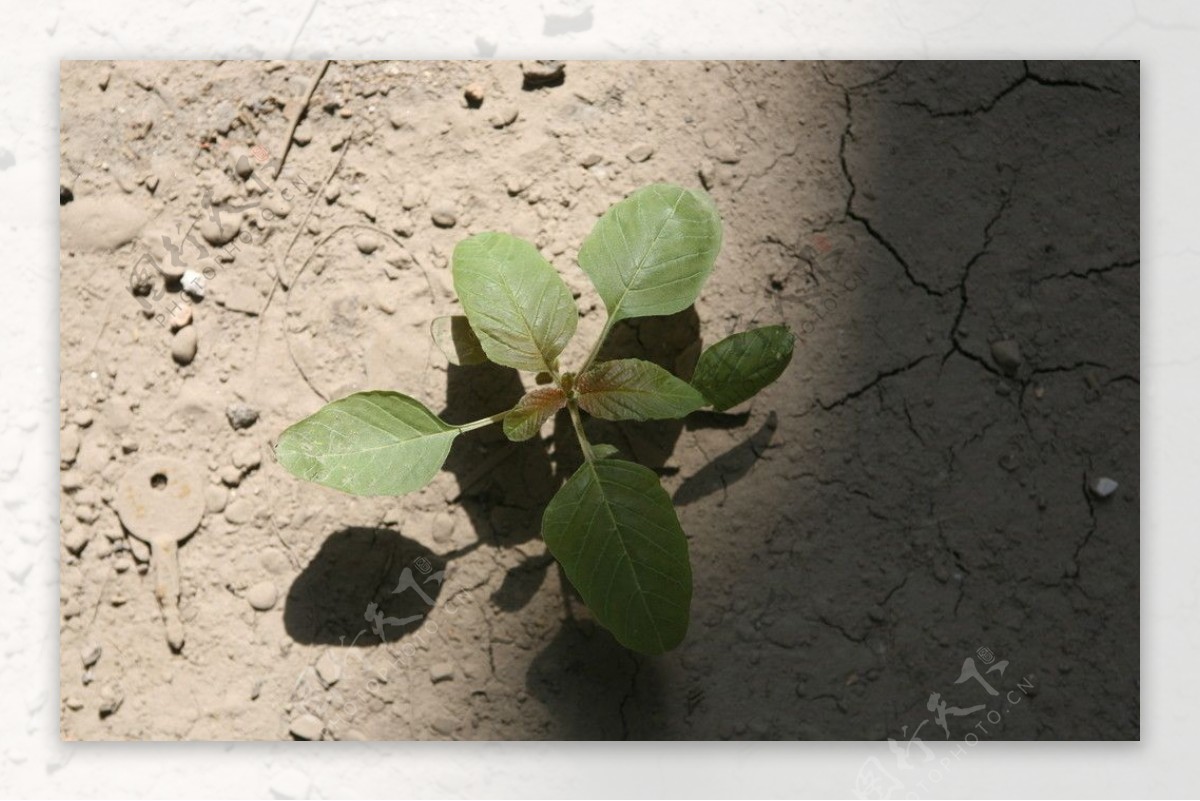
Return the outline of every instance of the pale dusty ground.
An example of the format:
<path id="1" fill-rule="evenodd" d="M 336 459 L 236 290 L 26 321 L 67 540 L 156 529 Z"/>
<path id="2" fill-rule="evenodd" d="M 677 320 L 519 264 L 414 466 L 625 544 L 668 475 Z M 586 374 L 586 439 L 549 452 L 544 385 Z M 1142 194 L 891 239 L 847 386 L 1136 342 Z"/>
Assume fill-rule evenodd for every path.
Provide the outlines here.
<path id="1" fill-rule="evenodd" d="M 1138 70 L 1131 64 L 568 63 L 563 84 L 524 92 L 519 63 L 332 63 L 277 181 L 262 164 L 247 181 L 236 173 L 238 154 L 278 157 L 291 110 L 317 63 L 64 63 L 62 69 L 62 292 L 62 736 L 69 739 L 279 739 L 298 733 L 329 738 L 871 738 L 944 737 L 926 702 L 933 691 L 972 715 L 946 718 L 952 737 L 1136 739 L 1138 722 Z M 696 586 L 690 635 L 677 651 L 657 659 L 632 656 L 591 623 L 537 537 L 541 508 L 578 457 L 563 421 L 518 447 L 493 429 L 460 439 L 444 473 L 425 491 L 402 499 L 358 499 L 298 482 L 271 461 L 270 445 L 282 428 L 340 394 L 363 388 L 399 388 L 459 423 L 498 410 L 521 394 L 520 378 L 500 370 L 449 367 L 427 338 L 429 320 L 456 309 L 446 260 L 458 239 L 482 230 L 506 230 L 534 240 L 580 297 L 580 333 L 563 362 L 580 359 L 602 323 L 602 310 L 573 257 L 597 215 L 632 189 L 656 180 L 708 186 L 725 220 L 725 249 L 696 310 L 617 332 L 611 353 L 642 354 L 686 373 L 703 344 L 754 325 L 787 322 L 800 338 L 789 373 L 744 409 L 668 424 L 595 428 L 595 434 L 659 470 L 689 536 Z M 167 647 L 144 548 L 126 536 L 111 505 L 116 482 L 137 461 L 155 455 L 186 459 L 203 477 L 207 513 L 179 554 L 186 644 L 177 655 Z M 164 234 L 182 244 L 181 261 L 209 273 L 204 300 L 191 304 L 199 350 L 187 366 L 175 364 L 170 331 L 153 318 L 189 298 L 158 280 L 142 303 L 129 292 L 131 270 Z M 202 238 L 209 198 L 242 237 L 222 252 Z M 985 674 L 997 697 L 959 672 L 985 646 L 1008 668 Z M 440 583 L 394 594 L 404 572 L 446 571 Z M 250 428 L 233 429 L 225 411 L 243 403 L 261 414 Z M 382 624 L 383 644 L 364 615 L 370 604 L 400 623 Z M 1105 500 L 1086 490 L 1100 476 L 1120 483 Z M 470 82 L 486 90 L 478 110 L 462 100 Z M 264 309 L 277 271 L 291 282 Z M 86 674 L 82 656 L 97 646 L 101 656 Z"/>

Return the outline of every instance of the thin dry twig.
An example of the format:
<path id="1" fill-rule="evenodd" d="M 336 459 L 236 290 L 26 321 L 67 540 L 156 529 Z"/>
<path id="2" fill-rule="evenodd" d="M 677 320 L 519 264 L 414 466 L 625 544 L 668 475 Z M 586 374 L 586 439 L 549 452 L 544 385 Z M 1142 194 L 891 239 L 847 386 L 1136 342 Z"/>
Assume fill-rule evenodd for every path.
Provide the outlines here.
<path id="1" fill-rule="evenodd" d="M 311 199 L 305 214 L 300 221 L 279 265 L 273 271 L 273 278 L 270 290 L 262 308 L 259 313 L 255 345 L 255 363 L 257 363 L 258 356 L 266 314 L 280 285 L 286 291 L 291 283 L 283 278 L 283 272 L 291 252 L 306 226 L 318 201 L 324 194 L 325 190 L 339 170 L 354 139 L 354 129 L 352 129 L 334 165 L 321 186 Z M 308 379 L 303 370 L 292 355 L 289 342 L 288 348 L 293 362 L 304 379 L 318 396 L 324 397 Z"/>
<path id="2" fill-rule="evenodd" d="M 310 82 L 307 92 L 303 99 L 292 111 L 285 139 L 281 151 L 278 163 L 272 178 L 277 179 L 281 173 L 292 144 L 295 132 L 301 119 L 305 114 L 317 86 L 332 62 L 326 59 L 321 64 L 316 74 Z"/>

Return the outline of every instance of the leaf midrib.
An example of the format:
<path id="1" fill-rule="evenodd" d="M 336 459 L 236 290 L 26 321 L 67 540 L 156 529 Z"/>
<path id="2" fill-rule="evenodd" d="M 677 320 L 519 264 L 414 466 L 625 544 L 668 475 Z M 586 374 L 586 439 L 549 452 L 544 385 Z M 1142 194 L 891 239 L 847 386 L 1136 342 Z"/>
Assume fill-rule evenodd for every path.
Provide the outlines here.
<path id="1" fill-rule="evenodd" d="M 630 566 L 630 571 L 637 593 L 638 599 L 649 621 L 660 651 L 666 650 L 657 622 L 646 601 L 647 590 L 642 587 L 631 555 L 620 533 L 621 528 L 612 510 L 613 505 L 609 500 L 599 476 L 596 466 L 596 462 L 586 462 L 601 498 L 601 504 L 612 526 L 614 537 L 618 542 L 622 554 Z M 611 592 L 611 584 L 609 589 L 607 594 Z"/>
<path id="2" fill-rule="evenodd" d="M 506 295 L 525 329 L 531 343 L 542 362 L 541 366 L 549 370 L 550 359 L 542 347 L 525 312 L 524 306 L 519 303 L 514 291 L 509 284 L 507 277 L 502 270 L 498 272 L 497 282 Z M 509 344 L 504 342 L 490 333 L 484 332 L 491 339 L 512 350 L 518 350 Z M 494 314 L 485 314 L 489 317 L 498 321 Z M 553 288 L 548 292 L 542 293 L 543 297 L 553 292 Z M 541 300 L 539 299 L 539 309 Z"/>
<path id="3" fill-rule="evenodd" d="M 557 345 L 557 332 L 547 329 L 546 349 L 535 333 L 524 304 L 519 301 L 509 281 L 509 274 L 503 269 L 506 262 L 506 256 L 513 256 L 514 244 L 502 238 L 487 246 L 483 259 L 498 268 L 491 272 L 469 267 L 470 272 L 479 278 L 497 285 L 506 296 L 520 323 L 524 328 L 528 340 L 533 346 L 533 352 L 517 347 L 481 327 L 476 335 L 483 334 L 490 340 L 522 357 L 535 357 L 541 361 L 540 367 L 548 371 L 557 353 L 549 354 Z M 561 301 L 564 287 L 560 280 L 549 280 L 549 286 L 539 292 L 535 311 L 540 312 L 545 300 Z M 530 267 L 536 280 L 541 278 L 535 274 L 543 266 L 548 269 L 551 279 L 558 278 L 557 271 L 541 254 L 536 247 L 530 246 L 531 251 L 542 264 Z M 486 309 L 487 298 L 480 297 L 481 302 L 475 312 L 492 320 L 503 327 L 508 323 Z M 503 249 L 504 253 L 498 256 L 498 251 Z M 481 293 L 471 293 L 479 297 Z"/>
<path id="4" fill-rule="evenodd" d="M 647 246 L 641 258 L 628 282 L 622 282 L 624 288 L 614 307 L 610 311 L 609 315 L 611 322 L 621 319 L 619 314 L 620 308 L 643 269 L 653 249 L 663 234 L 666 228 L 675 215 L 677 209 L 687 191 L 680 191 L 670 213 L 664 220 L 651 243 Z M 622 231 L 624 237 L 624 229 L 618 225 L 618 229 Z"/>

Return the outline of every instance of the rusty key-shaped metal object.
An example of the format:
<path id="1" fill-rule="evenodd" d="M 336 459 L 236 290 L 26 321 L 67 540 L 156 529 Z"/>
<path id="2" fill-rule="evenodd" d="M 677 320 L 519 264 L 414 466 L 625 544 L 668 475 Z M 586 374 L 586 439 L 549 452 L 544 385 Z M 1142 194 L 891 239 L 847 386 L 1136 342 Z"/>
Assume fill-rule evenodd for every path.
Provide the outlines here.
<path id="1" fill-rule="evenodd" d="M 202 476 L 186 462 L 168 457 L 151 457 L 141 461 L 127 472 L 118 486 L 114 506 L 124 526 L 130 534 L 149 545 L 155 580 L 155 592 L 165 624 L 167 641 L 174 651 L 179 651 L 184 645 L 184 631 L 179 611 L 180 581 L 178 558 L 178 544 L 194 532 L 201 521 L 205 507 Z"/>

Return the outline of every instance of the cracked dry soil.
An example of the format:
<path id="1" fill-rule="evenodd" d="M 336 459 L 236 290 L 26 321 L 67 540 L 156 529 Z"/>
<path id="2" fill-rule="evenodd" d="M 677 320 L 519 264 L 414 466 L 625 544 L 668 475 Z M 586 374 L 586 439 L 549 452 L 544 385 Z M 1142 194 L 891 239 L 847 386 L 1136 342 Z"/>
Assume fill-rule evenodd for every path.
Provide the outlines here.
<path id="1" fill-rule="evenodd" d="M 568 62 L 563 80 L 525 88 L 519 63 L 333 62 L 317 86 L 278 179 L 272 169 L 316 62 L 62 63 L 62 377 L 61 724 L 64 739 L 730 738 L 855 739 L 960 738 L 987 717 L 989 739 L 1131 739 L 1139 737 L 1139 73 L 1137 63 L 964 63 Z M 447 259 L 459 238 L 493 228 L 529 237 L 556 266 L 580 301 L 580 333 L 563 362 L 580 360 L 602 323 L 602 308 L 573 258 L 597 215 L 631 190 L 655 180 L 708 187 L 725 221 L 725 246 L 701 300 L 687 313 L 619 328 L 607 353 L 644 356 L 687 375 L 703 345 L 754 325 L 787 323 L 799 337 L 793 364 L 778 382 L 745 407 L 675 423 L 592 427 L 595 437 L 658 469 L 689 537 L 696 583 L 690 632 L 680 649 L 657 659 L 630 654 L 593 623 L 539 540 L 540 510 L 578 458 L 565 420 L 551 422 L 539 441 L 510 446 L 496 429 L 463 436 L 434 484 L 403 499 L 358 499 L 295 481 L 270 458 L 277 432 L 333 397 L 362 388 L 399 388 L 456 422 L 496 411 L 523 391 L 511 370 L 449 367 L 426 335 L 431 318 L 455 311 Z M 206 514 L 180 549 L 182 651 L 167 647 L 146 547 L 127 535 L 113 508 L 114 488 L 130 467 L 153 455 L 185 459 L 203 478 Z M 145 267 L 147 255 L 184 278 L 202 301 Z M 937 717 L 931 693 L 968 714 Z M 1092 491 L 1100 477 L 1119 483 L 1107 498 Z M 483 92 L 477 108 L 463 98 L 470 83 Z M 1005 706 L 1005 695 L 1020 684 L 1022 705 Z"/>

